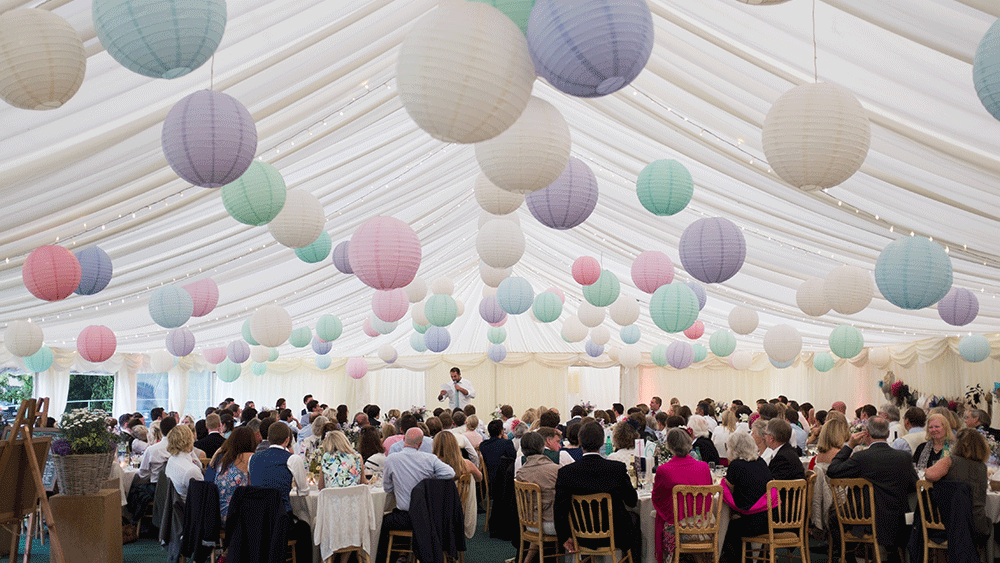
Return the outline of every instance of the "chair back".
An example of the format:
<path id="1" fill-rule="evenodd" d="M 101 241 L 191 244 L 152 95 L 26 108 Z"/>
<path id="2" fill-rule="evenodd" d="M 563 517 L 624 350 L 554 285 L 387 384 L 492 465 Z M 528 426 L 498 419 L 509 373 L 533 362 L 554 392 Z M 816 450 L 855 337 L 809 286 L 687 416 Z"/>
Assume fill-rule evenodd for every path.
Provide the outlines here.
<path id="1" fill-rule="evenodd" d="M 916 485 L 919 512 L 923 522 L 925 535 L 927 530 L 945 530 L 945 526 L 942 519 L 937 505 L 934 501 L 932 496 L 933 484 L 926 480 L 919 480 Z"/>
<path id="2" fill-rule="evenodd" d="M 324 561 L 339 549 L 353 547 L 360 548 L 366 553 L 373 554 L 372 533 L 376 526 L 373 502 L 370 489 L 366 484 L 346 487 L 331 487 L 322 489 L 319 494 L 313 532 L 314 542 L 321 546 L 321 556 Z M 353 515 L 349 518 L 343 518 L 347 514 Z"/>
<path id="3" fill-rule="evenodd" d="M 467 472 L 456 480 L 456 485 L 458 489 L 460 501 L 464 508 L 470 491 L 471 479 L 471 473 Z"/>
<path id="4" fill-rule="evenodd" d="M 804 524 L 806 516 L 807 481 L 803 479 L 798 480 L 772 480 L 767 485 L 769 510 L 768 517 L 769 533 L 784 531 L 801 530 Z M 769 493 L 773 489 L 777 491 L 778 505 L 774 505 L 771 499 L 775 497 Z"/>
<path id="5" fill-rule="evenodd" d="M 808 531 L 810 524 L 810 520 L 814 497 L 816 484 L 818 477 L 817 472 L 810 470 L 806 472 L 806 481 L 807 485 L 806 496 L 806 514 L 804 522 L 803 530 Z"/>
<path id="6" fill-rule="evenodd" d="M 522 531 L 527 527 L 541 529 L 542 523 L 541 489 L 538 484 L 528 482 L 514 481 L 514 487 L 518 516 Z"/>
<path id="7" fill-rule="evenodd" d="M 865 525 L 871 525 L 875 536 L 875 512 L 873 488 L 868 480 L 861 478 L 852 478 L 850 479 L 831 479 L 830 484 L 834 494 L 834 500 L 838 519 L 844 526 Z"/>
<path id="8" fill-rule="evenodd" d="M 722 489 L 721 485 L 707 485 L 703 486 L 683 485 L 678 485 L 673 488 L 673 511 L 675 526 L 675 536 L 678 537 L 682 534 L 717 534 L 719 529 L 722 502 L 721 497 Z"/>
<path id="9" fill-rule="evenodd" d="M 611 496 L 607 493 L 599 493 L 587 495 L 573 495 L 571 500 L 570 521 L 572 537 L 581 556 L 610 554 L 614 556 L 615 551 L 613 513 Z M 598 547 L 593 547 L 596 542 Z M 604 541 L 608 542 L 605 547 Z"/>

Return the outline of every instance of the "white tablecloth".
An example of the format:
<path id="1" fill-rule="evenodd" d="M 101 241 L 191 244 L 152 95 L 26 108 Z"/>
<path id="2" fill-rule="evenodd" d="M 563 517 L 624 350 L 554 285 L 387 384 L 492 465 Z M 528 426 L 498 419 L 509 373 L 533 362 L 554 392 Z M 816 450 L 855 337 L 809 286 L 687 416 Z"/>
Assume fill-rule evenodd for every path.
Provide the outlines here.
<path id="1" fill-rule="evenodd" d="M 293 513 L 299 519 L 307 522 L 313 528 L 317 513 L 319 494 L 318 488 L 311 488 L 307 494 L 297 494 L 294 490 L 290 496 L 290 501 Z M 373 540 L 372 545 L 377 547 L 382 523 L 382 515 L 388 510 L 392 510 L 395 506 L 395 497 L 387 493 L 380 487 L 373 487 L 371 489 L 376 525 L 373 534 Z M 313 545 L 313 563 L 322 563 L 319 547 Z M 376 559 L 376 553 L 371 553 L 372 562 Z"/>
<path id="2" fill-rule="evenodd" d="M 127 497 L 133 482 L 138 473 L 138 468 L 129 467 L 122 468 L 117 462 L 112 464 L 110 479 L 119 479 L 119 485 L 121 496 L 121 505 L 124 506 L 127 504 Z"/>

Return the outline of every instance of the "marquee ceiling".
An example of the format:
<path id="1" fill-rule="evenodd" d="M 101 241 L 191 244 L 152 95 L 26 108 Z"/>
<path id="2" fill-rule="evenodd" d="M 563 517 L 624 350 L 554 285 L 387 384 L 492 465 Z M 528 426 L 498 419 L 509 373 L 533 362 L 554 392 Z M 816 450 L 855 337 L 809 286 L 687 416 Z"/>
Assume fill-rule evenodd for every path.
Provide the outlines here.
<path id="1" fill-rule="evenodd" d="M 642 350 L 678 337 L 661 332 L 648 317 L 648 296 L 633 287 L 628 269 L 638 252 L 661 249 L 676 263 L 678 281 L 692 279 L 681 268 L 676 245 L 684 227 L 702 216 L 724 216 L 745 229 L 747 264 L 731 281 L 711 286 L 701 318 L 708 334 L 728 326 L 727 315 L 736 304 L 752 307 L 762 316 L 759 329 L 738 339 L 741 347 L 758 350 L 767 328 L 784 322 L 799 328 L 806 350 L 824 350 L 830 330 L 845 322 L 861 329 L 868 345 L 998 330 L 1000 169 L 1000 124 L 983 109 L 972 87 L 972 60 L 978 41 L 1000 14 L 1000 4 L 987 0 L 817 0 L 794 0 L 778 6 L 751 6 L 732 0 L 650 0 L 657 40 L 650 62 L 632 85 L 604 98 L 571 98 L 538 79 L 533 93 L 555 105 L 570 124 L 574 154 L 592 166 L 600 184 L 600 198 L 593 216 L 570 232 L 543 227 L 523 207 L 517 211 L 528 245 L 513 274 L 529 278 L 536 292 L 555 285 L 567 294 L 561 320 L 545 326 L 524 315 L 508 322 L 508 351 L 581 352 L 584 343 L 568 344 L 559 337 L 562 320 L 574 313 L 583 296 L 569 268 L 579 255 L 592 255 L 622 280 L 624 292 L 641 300 Z M 252 112 L 259 134 L 258 156 L 280 169 L 290 189 L 307 190 L 322 200 L 333 242 L 345 241 L 364 220 L 390 214 L 412 225 L 423 244 L 422 279 L 452 278 L 466 312 L 451 328 L 451 353 L 486 351 L 486 325 L 476 311 L 482 292 L 475 241 L 480 210 L 472 190 L 478 170 L 472 147 L 440 143 L 416 127 L 401 106 L 394 79 L 397 50 L 409 27 L 437 4 L 428 0 L 229 0 L 227 30 L 214 60 L 181 79 L 154 80 L 127 71 L 106 54 L 94 34 L 89 0 L 51 0 L 45 4 L 73 24 L 87 46 L 87 74 L 81 90 L 63 108 L 42 112 L 0 107 L 0 203 L 5 219 L 0 234 L 0 326 L 21 318 L 41 323 L 47 345 L 73 348 L 77 334 L 90 324 L 104 324 L 116 331 L 119 351 L 142 352 L 162 349 L 167 330 L 154 325 L 146 308 L 151 291 L 165 283 L 186 283 L 210 276 L 220 285 L 220 304 L 212 314 L 188 322 L 201 350 L 239 338 L 241 324 L 261 305 L 274 302 L 288 309 L 296 326 L 314 326 L 320 314 L 337 314 L 346 326 L 333 355 L 371 355 L 385 342 L 410 355 L 408 318 L 393 334 L 371 339 L 361 331 L 373 291 L 354 277 L 339 273 L 329 260 L 311 266 L 274 241 L 266 228 L 239 224 L 225 213 L 218 191 L 190 186 L 168 168 L 160 147 L 161 124 L 168 110 L 183 96 L 210 86 L 237 98 Z M 826 192 L 799 192 L 770 172 L 761 147 L 761 124 L 772 103 L 791 87 L 813 80 L 813 8 L 819 79 L 852 90 L 868 112 L 872 125 L 872 148 L 859 174 Z M 981 306 L 978 320 L 960 330 L 941 321 L 935 310 L 903 311 L 878 295 L 861 314 L 806 317 L 794 303 L 798 284 L 846 263 L 871 270 L 882 247 L 912 231 L 948 246 L 958 286 L 976 291 Z M 76 251 L 97 244 L 113 258 L 115 278 L 103 292 L 50 303 L 36 299 L 23 286 L 20 267 L 31 249 L 55 243 Z M 662 157 L 680 160 L 695 177 L 694 199 L 684 211 L 671 217 L 654 217 L 639 204 L 633 183 L 644 165 Z M 313 354 L 285 344 L 282 354 Z M 38 4 L 4 0 L 0 8 Z"/>

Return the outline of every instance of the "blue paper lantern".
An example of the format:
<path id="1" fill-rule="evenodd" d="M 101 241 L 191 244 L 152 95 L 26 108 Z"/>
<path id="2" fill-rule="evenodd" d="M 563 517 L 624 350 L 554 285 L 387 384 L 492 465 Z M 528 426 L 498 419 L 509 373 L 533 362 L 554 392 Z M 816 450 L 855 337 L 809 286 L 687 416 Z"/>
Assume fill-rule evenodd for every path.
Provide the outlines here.
<path id="1" fill-rule="evenodd" d="M 876 283 L 879 290 L 887 300 L 901 308 L 912 310 L 929 307 L 943 298 L 951 288 L 953 279 L 953 272 L 950 258 L 941 246 L 926 238 L 912 236 L 899 238 L 885 247 L 876 262 L 874 273 Z"/>
<path id="2" fill-rule="evenodd" d="M 675 341 L 668 346 L 666 352 L 666 359 L 670 366 L 676 369 L 685 369 L 691 365 L 694 361 L 694 351 L 692 347 L 689 343 L 682 341 Z"/>
<path id="3" fill-rule="evenodd" d="M 620 294 L 620 283 L 616 275 L 607 270 L 602 270 L 597 281 L 582 288 L 583 294 L 585 298 L 588 302 L 596 307 L 607 307 L 616 301 Z"/>
<path id="4" fill-rule="evenodd" d="M 693 194 L 693 180 L 689 171 L 679 162 L 669 159 L 661 159 L 648 164 L 640 173 L 636 181 L 636 189 L 639 202 L 650 212 L 659 216 L 668 216 L 673 215 L 683 210 L 690 201 Z"/>
<path id="5" fill-rule="evenodd" d="M 194 309 L 194 305 L 191 295 L 180 287 L 166 285 L 158 288 L 152 293 L 148 307 L 151 318 L 159 326 L 170 329 L 180 327 L 190 319 Z"/>
<path id="6" fill-rule="evenodd" d="M 536 318 L 541 322 L 546 323 L 555 321 L 561 315 L 563 303 L 559 296 L 551 291 L 539 293 L 535 298 L 532 310 Z"/>
<path id="7" fill-rule="evenodd" d="M 681 332 L 692 326 L 697 319 L 699 311 L 697 298 L 693 291 L 687 286 L 682 284 L 668 284 L 660 287 L 652 294 L 649 307 L 651 318 L 657 326 L 666 332 L 672 333 Z"/>
<path id="8" fill-rule="evenodd" d="M 227 358 L 216 366 L 216 373 L 220 380 L 229 383 L 236 381 L 240 376 L 242 372 L 242 365 L 234 363 Z"/>
<path id="9" fill-rule="evenodd" d="M 583 0 L 571 2 L 560 0 L 538 0 L 532 10 L 527 29 L 528 46 L 537 72 L 559 90 L 571 95 L 583 97 L 603 96 L 619 90 L 634 80 L 643 69 L 650 56 L 654 42 L 654 28 L 650 10 L 645 0 Z"/>
<path id="10" fill-rule="evenodd" d="M 54 361 L 54 352 L 48 347 L 43 345 L 33 354 L 23 358 L 25 366 L 28 371 L 38 373 L 47 371 L 51 366 Z"/>
<path id="11" fill-rule="evenodd" d="M 704 345 L 696 343 L 692 345 L 692 349 L 694 353 L 694 361 L 699 362 L 705 360 L 708 351 Z"/>
<path id="12" fill-rule="evenodd" d="M 938 314 L 945 322 L 954 326 L 963 326 L 972 322 L 978 314 L 979 308 L 978 300 L 974 293 L 964 288 L 953 287 L 938 303 Z"/>
<path id="13" fill-rule="evenodd" d="M 817 353 L 813 359 L 813 367 L 818 371 L 822 373 L 828 372 L 835 366 L 835 359 L 827 353 Z"/>
<path id="14" fill-rule="evenodd" d="M 507 354 L 506 347 L 502 344 L 491 344 L 488 349 L 487 354 L 490 360 L 495 363 L 499 363 L 503 361 Z"/>
<path id="15" fill-rule="evenodd" d="M 718 357 L 727 357 L 735 351 L 737 343 L 734 334 L 728 330 L 719 330 L 712 334 L 709 341 L 709 346 L 713 354 Z"/>
<path id="16" fill-rule="evenodd" d="M 548 227 L 559 230 L 566 230 L 582 224 L 592 213 L 596 206 L 599 194 L 596 177 L 588 165 L 578 158 L 570 156 L 565 168 L 559 177 L 549 185 L 525 196 L 527 207 L 536 220 Z"/>
<path id="17" fill-rule="evenodd" d="M 983 361 L 989 357 L 991 353 L 991 345 L 989 340 L 983 335 L 975 334 L 963 337 L 959 343 L 959 353 L 967 362 L 979 362 Z"/>
<path id="18" fill-rule="evenodd" d="M 332 246 L 332 241 L 329 234 L 324 230 L 314 242 L 304 247 L 293 249 L 300 260 L 307 263 L 317 263 L 323 261 L 330 255 Z"/>
<path id="19" fill-rule="evenodd" d="M 253 337 L 250 328 L 250 318 L 244 321 L 241 329 L 241 333 L 244 340 L 247 344 L 255 346 L 260 344 Z"/>
<path id="20" fill-rule="evenodd" d="M 680 260 L 685 270 L 693 277 L 705 283 L 721 283 L 733 277 L 742 267 L 746 254 L 746 242 L 741 230 L 729 220 L 721 217 L 711 217 L 697 220 L 690 224 L 683 232 L 679 242 Z"/>
<path id="21" fill-rule="evenodd" d="M 323 370 L 329 368 L 332 363 L 332 359 L 328 356 L 324 355 L 321 355 L 316 357 L 314 361 L 317 368 Z"/>
<path id="22" fill-rule="evenodd" d="M 112 261 L 106 252 L 96 246 L 74 253 L 80 264 L 81 270 L 81 278 L 80 283 L 75 292 L 81 295 L 93 295 L 104 289 L 110 282 L 113 272 Z"/>
<path id="23" fill-rule="evenodd" d="M 186 75 L 204 64 L 215 52 L 224 34 L 227 19 L 226 0 L 94 0 L 92 6 L 94 28 L 101 43 L 110 55 L 127 69 L 145 76 L 170 79 Z"/>
<path id="24" fill-rule="evenodd" d="M 251 363 L 251 371 L 254 375 L 259 376 L 264 375 L 267 371 L 267 367 L 266 363 L 256 362 Z"/>
<path id="25" fill-rule="evenodd" d="M 635 323 L 621 328 L 620 333 L 620 337 L 625 344 L 635 344 L 641 339 L 641 329 Z"/>
<path id="26" fill-rule="evenodd" d="M 521 314 L 527 311 L 532 306 L 534 299 L 534 294 L 533 289 L 530 284 L 525 278 L 519 277 L 508 277 L 499 284 L 496 294 L 497 301 L 500 307 L 509 314 L 514 315 Z"/>
<path id="27" fill-rule="evenodd" d="M 784 369 L 790 367 L 795 361 L 795 359 L 790 360 L 783 362 L 778 362 L 773 359 L 769 358 L 770 363 L 776 368 L 780 369 Z"/>
<path id="28" fill-rule="evenodd" d="M 585 345 L 585 350 L 588 355 L 595 358 L 601 356 L 604 351 L 604 345 L 597 344 L 590 340 L 589 339 Z"/>
<path id="29" fill-rule="evenodd" d="M 450 335 L 447 329 L 443 327 L 431 326 L 423 336 L 427 350 L 437 353 L 443 352 L 450 344 Z"/>
<path id="30" fill-rule="evenodd" d="M 650 353 L 651 361 L 656 365 L 662 367 L 669 365 L 667 359 L 667 352 L 668 346 L 663 344 L 658 344 L 653 347 Z"/>
<path id="31" fill-rule="evenodd" d="M 864 341 L 862 333 L 857 329 L 849 325 L 840 325 L 831 332 L 829 339 L 829 345 L 832 352 L 840 358 L 849 359 L 858 355 L 862 350 L 864 346 Z"/>
<path id="32" fill-rule="evenodd" d="M 276 347 L 272 347 L 269 351 L 268 361 L 275 361 L 279 356 L 279 352 Z"/>
<path id="33" fill-rule="evenodd" d="M 414 332 L 410 337 L 410 344 L 414 351 L 421 353 L 427 351 L 427 347 L 425 342 L 423 333 Z"/>
<path id="34" fill-rule="evenodd" d="M 692 281 L 685 284 L 694 291 L 699 303 L 699 311 L 703 309 L 707 301 L 707 297 L 706 292 L 702 284 L 696 281 Z"/>
<path id="35" fill-rule="evenodd" d="M 983 105 L 994 118 L 1000 120 L 1000 20 L 996 20 L 991 26 L 981 40 L 974 55 L 973 66 L 973 81 L 977 94 Z"/>
<path id="36" fill-rule="evenodd" d="M 493 344 L 501 344 L 505 341 L 507 337 L 507 333 L 505 327 L 490 327 L 487 331 L 487 339 Z"/>
<path id="37" fill-rule="evenodd" d="M 317 337 L 314 337 L 311 342 L 312 350 L 318 355 L 325 355 L 329 353 L 332 349 L 332 343 L 324 341 Z"/>

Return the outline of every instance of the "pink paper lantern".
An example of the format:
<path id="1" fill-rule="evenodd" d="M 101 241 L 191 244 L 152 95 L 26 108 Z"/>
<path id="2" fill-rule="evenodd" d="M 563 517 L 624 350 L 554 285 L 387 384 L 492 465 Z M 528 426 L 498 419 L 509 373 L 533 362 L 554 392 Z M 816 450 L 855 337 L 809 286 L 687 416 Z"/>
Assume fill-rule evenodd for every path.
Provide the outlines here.
<path id="1" fill-rule="evenodd" d="M 413 281 L 421 261 L 421 248 L 419 239 L 411 227 L 402 221 L 393 217 L 379 216 L 368 220 L 357 229 L 350 240 L 349 249 L 349 262 L 354 273 L 364 284 L 379 290 L 403 288 Z"/>
<path id="2" fill-rule="evenodd" d="M 217 347 L 204 350 L 203 355 L 206 361 L 211 364 L 218 364 L 227 358 L 227 347 Z"/>
<path id="3" fill-rule="evenodd" d="M 372 310 L 376 317 L 385 322 L 393 322 L 398 321 L 404 317 L 409 307 L 409 299 L 406 290 L 401 288 L 385 291 L 376 291 L 372 298 Z"/>
<path id="4" fill-rule="evenodd" d="M 79 286 L 82 275 L 82 270 L 78 260 L 70 251 L 62 247 L 53 245 L 46 245 L 36 249 L 29 254 L 22 267 L 22 277 L 25 287 L 37 298 L 48 301 L 56 301 L 61 300 L 72 294 Z"/>
<path id="5" fill-rule="evenodd" d="M 705 330 L 704 324 L 701 320 L 696 320 L 694 324 L 683 332 L 684 335 L 690 339 L 695 340 L 699 338 L 703 335 Z"/>
<path id="6" fill-rule="evenodd" d="M 367 374 L 368 368 L 366 360 L 360 357 L 355 357 L 347 360 L 346 365 L 346 369 L 347 373 L 352 379 L 359 380 L 363 378 Z"/>
<path id="7" fill-rule="evenodd" d="M 371 318 L 369 317 L 364 320 L 363 326 L 363 330 L 366 335 L 373 338 L 381 335 L 377 330 L 375 330 L 371 323 Z"/>
<path id="8" fill-rule="evenodd" d="M 564 291 L 554 286 L 547 289 L 546 292 L 550 292 L 556 294 L 559 298 L 562 303 L 565 304 L 565 296 Z"/>
<path id="9" fill-rule="evenodd" d="M 236 364 L 241 364 L 245 362 L 249 359 L 251 351 L 250 346 L 248 343 L 242 340 L 237 340 L 229 343 L 226 349 L 226 355 L 230 361 Z"/>
<path id="10" fill-rule="evenodd" d="M 581 285 L 590 285 L 594 283 L 599 279 L 601 272 L 600 265 L 596 259 L 588 256 L 584 256 L 577 259 L 572 266 L 572 274 L 575 281 Z"/>
<path id="11" fill-rule="evenodd" d="M 100 363 L 106 361 L 114 354 L 117 345 L 117 341 L 114 333 L 108 327 L 101 325 L 92 325 L 85 328 L 79 335 L 77 339 L 77 351 L 84 360 L 94 363 Z"/>
<path id="12" fill-rule="evenodd" d="M 673 263 L 667 255 L 659 251 L 646 251 L 639 254 L 633 263 L 631 269 L 631 277 L 637 288 L 647 293 L 653 294 L 660 286 L 671 283 L 674 277 L 674 270 Z"/>
<path id="13" fill-rule="evenodd" d="M 167 336 L 165 342 L 166 348 L 169 353 L 176 357 L 184 357 L 191 353 L 194 349 L 196 342 L 194 335 L 188 328 L 182 327 L 170 331 Z"/>
<path id="14" fill-rule="evenodd" d="M 219 292 L 217 284 L 210 277 L 181 287 L 190 294 L 194 305 L 192 316 L 197 317 L 202 317 L 210 313 L 217 306 L 219 298 Z"/>

